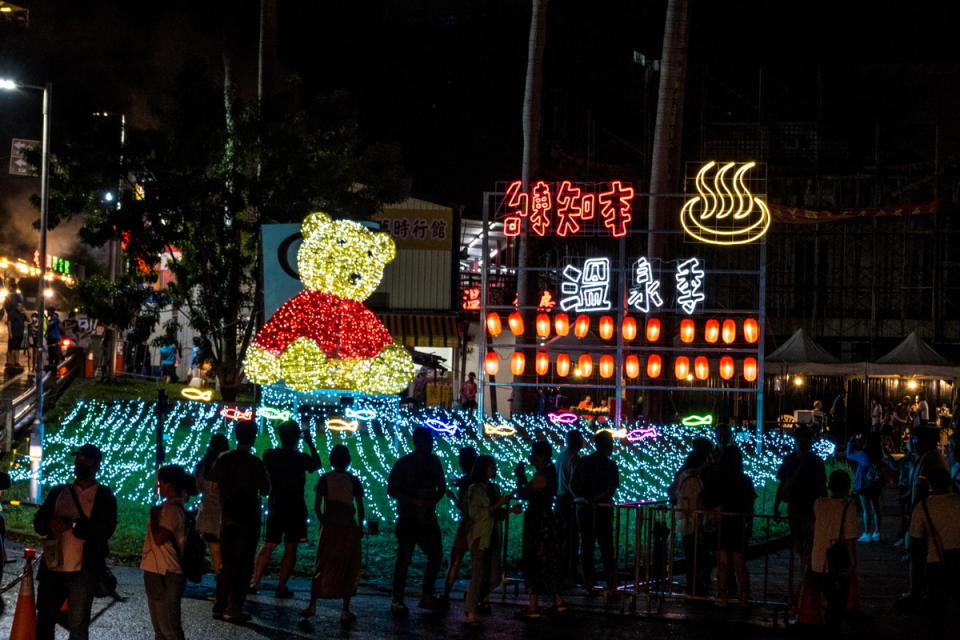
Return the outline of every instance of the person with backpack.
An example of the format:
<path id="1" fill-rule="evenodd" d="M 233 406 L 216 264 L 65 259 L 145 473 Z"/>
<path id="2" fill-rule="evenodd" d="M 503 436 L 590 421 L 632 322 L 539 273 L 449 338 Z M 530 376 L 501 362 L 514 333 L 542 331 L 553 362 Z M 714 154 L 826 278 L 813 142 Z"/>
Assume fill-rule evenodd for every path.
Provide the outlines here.
<path id="1" fill-rule="evenodd" d="M 109 548 L 108 543 L 117 526 L 117 501 L 112 491 L 95 480 L 103 458 L 100 448 L 86 443 L 74 452 L 74 482 L 52 488 L 34 518 L 34 529 L 43 539 L 43 556 L 38 572 L 37 615 L 37 640 L 53 640 L 58 613 L 66 599 L 68 603 L 67 622 L 71 640 L 88 640 L 92 603 L 101 585 L 112 579 L 106 564 Z"/>
<path id="2" fill-rule="evenodd" d="M 913 510 L 909 530 L 912 549 L 922 546 L 913 544 L 914 540 L 926 542 L 926 562 L 929 587 L 929 600 L 931 617 L 930 638 L 945 637 L 945 624 L 947 612 L 955 609 L 947 608 L 952 603 L 954 608 L 960 604 L 960 518 L 960 496 L 952 492 L 952 482 L 949 472 L 941 467 L 932 470 L 928 479 L 932 493 L 921 501 Z"/>
<path id="3" fill-rule="evenodd" d="M 854 503 L 849 498 L 851 483 L 849 474 L 842 469 L 832 472 L 827 485 L 830 496 L 817 498 L 814 506 L 815 523 L 811 564 L 811 571 L 814 581 L 826 598 L 826 621 L 829 626 L 836 628 L 840 626 L 847 605 L 850 585 L 855 573 L 857 563 L 855 542 L 861 532 Z"/>
<path id="4" fill-rule="evenodd" d="M 785 457 L 777 472 L 778 485 L 773 508 L 774 515 L 779 515 L 779 507 L 782 502 L 787 503 L 787 513 L 791 539 L 794 550 L 801 559 L 801 576 L 809 566 L 813 542 L 814 520 L 814 505 L 817 499 L 826 495 L 826 473 L 824 463 L 812 450 L 813 434 L 810 430 L 798 426 L 793 433 L 796 450 Z"/>
<path id="5" fill-rule="evenodd" d="M 157 471 L 157 484 L 160 497 L 164 499 L 161 505 L 151 507 L 149 521 L 142 551 L 140 567 L 144 573 L 144 584 L 150 616 L 157 640 L 184 640 L 184 634 L 181 618 L 181 601 L 187 578 L 181 563 L 187 543 L 187 532 L 188 518 L 184 506 L 187 500 L 198 493 L 195 479 L 179 465 L 166 465 Z"/>
<path id="6" fill-rule="evenodd" d="M 677 507 L 676 516 L 679 522 L 678 527 L 682 539 L 686 569 L 686 588 L 689 595 L 706 596 L 709 586 L 712 563 L 703 525 L 703 518 L 700 512 L 704 509 L 701 495 L 704 488 L 703 476 L 714 448 L 712 442 L 705 438 L 694 438 L 692 449 L 685 460 L 669 490 L 670 502 Z"/>
<path id="7" fill-rule="evenodd" d="M 854 489 L 859 499 L 863 521 L 863 533 L 857 542 L 880 542 L 880 531 L 882 516 L 880 501 L 883 485 L 882 467 L 885 456 L 879 433 L 872 432 L 865 437 L 859 433 L 848 441 L 846 449 L 846 458 L 856 464 L 854 479 Z"/>

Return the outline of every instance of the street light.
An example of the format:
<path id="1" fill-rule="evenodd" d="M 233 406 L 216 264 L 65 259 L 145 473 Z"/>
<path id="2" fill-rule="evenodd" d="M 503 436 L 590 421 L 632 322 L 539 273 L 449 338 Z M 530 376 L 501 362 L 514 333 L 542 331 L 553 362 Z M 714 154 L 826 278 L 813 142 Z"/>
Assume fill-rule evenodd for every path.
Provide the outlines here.
<path id="1" fill-rule="evenodd" d="M 40 238 L 39 259 L 41 272 L 38 287 L 38 311 L 39 315 L 38 332 L 36 343 L 36 369 L 35 373 L 36 395 L 36 412 L 34 429 L 31 435 L 29 454 L 31 462 L 31 471 L 30 498 L 35 503 L 39 501 L 41 489 L 41 467 L 44 430 L 44 391 L 43 387 L 45 327 L 46 297 L 43 289 L 46 281 L 49 169 L 50 115 L 52 97 L 52 84 L 48 82 L 43 86 L 22 84 L 13 80 L 0 78 L 0 89 L 9 90 L 28 89 L 42 92 L 42 144 L 41 177 Z"/>

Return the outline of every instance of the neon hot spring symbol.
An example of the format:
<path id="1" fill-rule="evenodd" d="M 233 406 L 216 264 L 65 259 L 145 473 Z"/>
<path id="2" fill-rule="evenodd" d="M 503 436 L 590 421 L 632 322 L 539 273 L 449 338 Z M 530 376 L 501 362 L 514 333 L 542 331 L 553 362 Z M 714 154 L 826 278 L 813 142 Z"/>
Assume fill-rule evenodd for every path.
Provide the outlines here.
<path id="1" fill-rule="evenodd" d="M 744 183 L 744 174 L 756 166 L 755 162 L 740 164 L 729 162 L 721 165 L 711 160 L 699 170 L 694 181 L 698 194 L 686 201 L 681 210 L 680 221 L 686 233 L 699 241 L 720 245 L 733 245 L 750 243 L 759 239 L 767 232 L 771 222 L 770 212 L 765 202 L 751 193 Z M 732 176 L 727 175 L 737 166 Z M 714 171 L 712 179 L 707 176 Z"/>

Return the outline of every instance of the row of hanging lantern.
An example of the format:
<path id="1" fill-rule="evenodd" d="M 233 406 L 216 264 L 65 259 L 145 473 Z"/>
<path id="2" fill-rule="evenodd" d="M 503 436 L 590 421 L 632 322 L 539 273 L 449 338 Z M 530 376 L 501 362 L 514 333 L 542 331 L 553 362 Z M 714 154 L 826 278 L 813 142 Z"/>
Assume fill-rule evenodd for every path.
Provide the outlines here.
<path id="1" fill-rule="evenodd" d="M 716 343 L 721 340 L 727 345 L 736 342 L 738 325 L 734 319 L 728 318 L 721 323 L 718 319 L 707 319 L 703 326 L 703 341 L 707 343 Z M 536 333 L 539 338 L 550 338 L 552 328 L 556 336 L 563 337 L 569 335 L 571 327 L 569 316 L 565 313 L 556 314 L 551 321 L 550 314 L 540 312 L 536 317 Z M 755 318 L 745 318 L 742 323 L 742 334 L 745 341 L 752 344 L 759 340 L 759 324 Z M 609 315 L 603 315 L 598 319 L 598 335 L 606 341 L 614 337 L 615 319 Z M 683 343 L 695 342 L 697 333 L 694 319 L 681 319 L 679 337 Z M 638 336 L 638 324 L 635 317 L 625 316 L 621 325 L 621 333 L 625 341 L 633 341 Z M 585 314 L 579 314 L 572 325 L 574 337 L 582 339 L 588 335 L 591 323 L 590 317 Z M 647 342 L 657 342 L 661 334 L 661 321 L 657 318 L 646 319 L 645 335 Z M 516 336 L 525 334 L 525 324 L 521 312 L 512 312 L 506 319 L 511 332 Z M 486 318 L 487 333 L 494 337 L 499 336 L 503 329 L 500 314 L 491 311 Z"/>
<path id="2" fill-rule="evenodd" d="M 677 356 L 674 360 L 674 374 L 677 380 L 707 380 L 710 375 L 710 362 L 706 356 L 695 356 L 692 363 L 689 356 Z M 558 353 L 554 365 L 554 372 L 559 377 L 567 377 L 573 368 L 574 374 L 580 377 L 591 377 L 594 368 L 593 359 L 590 354 L 581 354 L 574 364 L 568 353 Z M 719 360 L 718 374 L 722 380 L 731 380 L 736 374 L 736 363 L 731 356 L 722 356 Z M 624 373 L 629 380 L 639 377 L 641 370 L 640 357 L 631 353 L 624 358 Z M 616 369 L 615 358 L 609 354 L 600 355 L 598 366 L 598 372 L 601 378 L 612 378 Z M 659 378 L 663 370 L 663 358 L 657 354 L 650 354 L 646 359 L 646 375 L 653 379 Z M 758 373 L 758 364 L 756 358 L 748 357 L 741 361 L 741 374 L 748 383 L 756 381 Z M 510 370 L 513 375 L 523 375 L 526 369 L 526 354 L 516 350 L 510 357 Z M 550 355 L 545 351 L 538 351 L 534 360 L 536 374 L 541 376 L 548 375 L 550 368 Z M 500 366 L 498 353 L 492 351 L 487 353 L 484 362 L 484 370 L 489 375 L 497 375 Z"/>

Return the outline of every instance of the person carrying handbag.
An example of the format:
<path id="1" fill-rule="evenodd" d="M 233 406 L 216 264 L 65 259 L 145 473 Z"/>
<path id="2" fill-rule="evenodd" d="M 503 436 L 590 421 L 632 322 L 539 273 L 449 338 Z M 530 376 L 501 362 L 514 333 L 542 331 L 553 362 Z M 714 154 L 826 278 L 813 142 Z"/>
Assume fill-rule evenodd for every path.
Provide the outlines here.
<path id="1" fill-rule="evenodd" d="M 909 532 L 912 548 L 925 548 L 928 583 L 928 609 L 930 613 L 930 638 L 945 637 L 946 613 L 951 610 L 948 606 L 952 598 L 956 607 L 960 602 L 960 524 L 960 496 L 951 492 L 952 480 L 948 471 L 942 468 L 936 468 L 931 471 L 927 479 L 932 493 L 916 505 L 912 513 Z"/>
<path id="2" fill-rule="evenodd" d="M 827 600 L 826 621 L 828 626 L 839 628 L 847 605 L 850 586 L 856 572 L 856 540 L 861 532 L 856 510 L 849 498 L 851 483 L 849 474 L 841 469 L 830 474 L 827 486 L 831 496 L 818 498 L 814 506 L 815 520 L 811 569 L 815 581 Z"/>
<path id="3" fill-rule="evenodd" d="M 52 488 L 34 518 L 34 529 L 43 539 L 43 559 L 38 573 L 37 618 L 37 640 L 53 640 L 58 613 L 64 601 L 68 602 L 67 624 L 71 640 L 88 640 L 93 598 L 98 595 L 109 595 L 117 585 L 105 563 L 109 552 L 108 542 L 117 526 L 117 503 L 112 490 L 94 480 L 102 462 L 102 453 L 95 445 L 85 444 L 72 454 L 76 457 L 74 466 L 75 482 Z"/>

